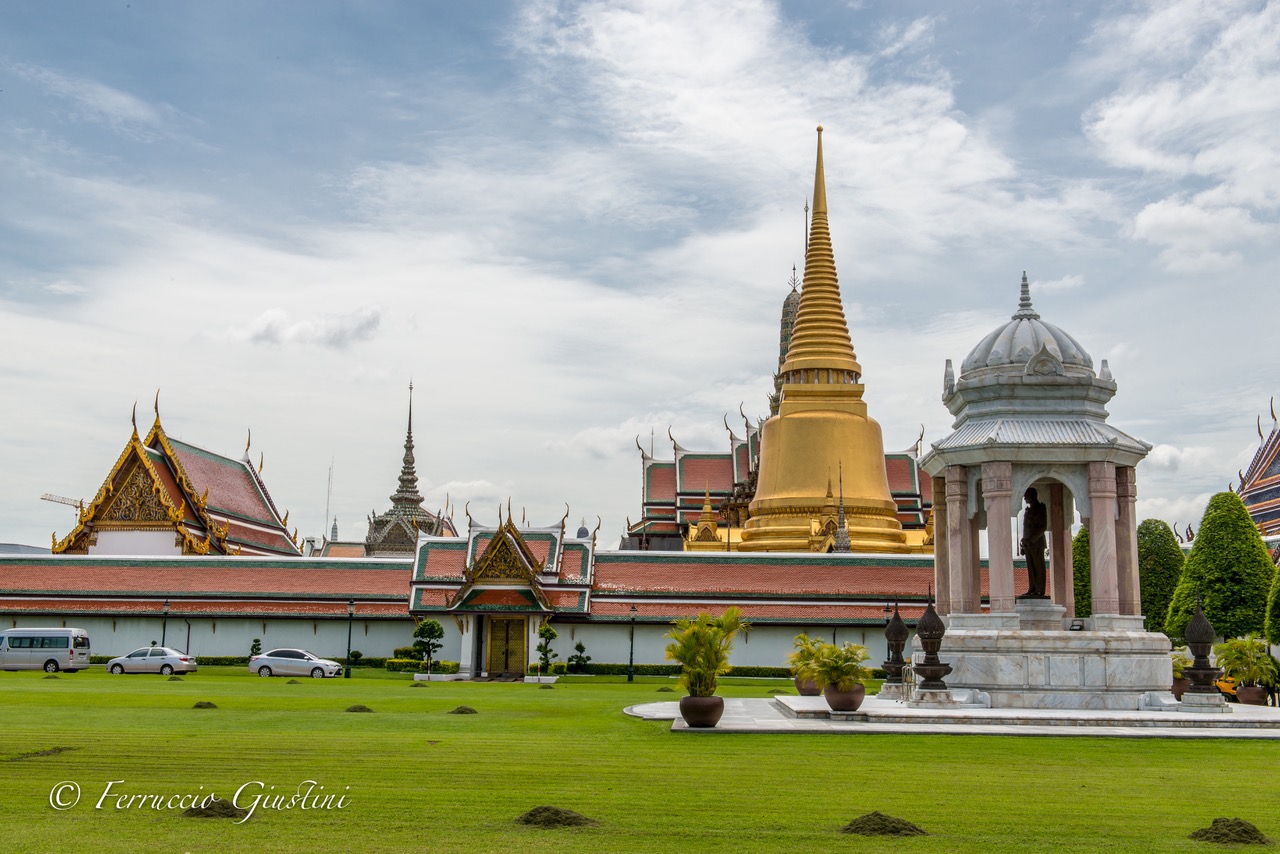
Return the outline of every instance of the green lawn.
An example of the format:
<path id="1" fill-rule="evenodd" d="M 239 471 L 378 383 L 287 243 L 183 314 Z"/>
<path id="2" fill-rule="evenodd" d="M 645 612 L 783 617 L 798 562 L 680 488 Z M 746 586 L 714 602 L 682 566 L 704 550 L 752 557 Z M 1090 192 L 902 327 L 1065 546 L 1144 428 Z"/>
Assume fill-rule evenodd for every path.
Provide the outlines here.
<path id="1" fill-rule="evenodd" d="M 635 720 L 620 713 L 629 704 L 678 697 L 655 692 L 673 680 L 569 676 L 550 690 L 523 684 L 436 683 L 414 689 L 408 676 L 357 670 L 352 680 L 260 679 L 242 669 L 209 667 L 176 683 L 157 676 L 110 676 L 98 669 L 47 680 L 42 673 L 0 673 L 0 851 L 307 851 L 880 851 L 1211 851 L 1214 846 L 1185 838 L 1217 816 L 1246 817 L 1273 838 L 1280 837 L 1280 744 L 1263 742 L 915 736 L 755 735 L 678 735 L 666 723 Z M 109 780 L 121 794 L 225 794 L 254 781 L 289 795 L 306 779 L 347 798 L 343 810 L 260 810 L 245 823 L 182 818 L 179 809 L 116 808 L 114 796 L 94 809 Z M 872 809 L 907 818 L 934 835 L 894 841 L 842 835 L 837 828 Z M 574 809 L 601 822 L 597 828 L 547 831 L 516 826 L 514 817 L 542 803 Z M 723 695 L 762 697 L 785 682 L 725 680 Z M 64 780 L 80 784 L 81 802 L 65 812 L 50 808 L 50 790 Z M 474 706 L 478 715 L 446 715 L 459 704 Z M 356 702 L 373 708 L 374 714 L 345 713 Z M 213 701 L 217 710 L 193 710 L 196 701 Z M 20 755 L 65 747 L 53 756 Z"/>

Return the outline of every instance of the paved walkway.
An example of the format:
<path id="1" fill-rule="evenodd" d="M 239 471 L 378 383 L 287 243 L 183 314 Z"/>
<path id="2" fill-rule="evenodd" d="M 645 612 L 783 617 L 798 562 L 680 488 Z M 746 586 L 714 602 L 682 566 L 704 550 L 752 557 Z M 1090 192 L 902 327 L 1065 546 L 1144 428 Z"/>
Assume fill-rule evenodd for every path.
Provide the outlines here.
<path id="1" fill-rule="evenodd" d="M 649 720 L 672 720 L 672 732 L 705 733 L 765 733 L 796 732 L 846 734 L 900 733 L 970 735 L 1019 735 L 1148 738 L 1236 738 L 1280 740 L 1280 708 L 1231 704 L 1227 714 L 1195 714 L 1173 711 L 1114 711 L 970 708 L 960 709 L 913 709 L 900 702 L 868 697 L 850 720 L 805 715 L 821 715 L 827 708 L 824 698 L 785 696 L 773 699 L 725 698 L 725 713 L 716 728 L 689 728 L 679 715 L 678 701 L 656 702 L 627 707 L 626 714 Z"/>

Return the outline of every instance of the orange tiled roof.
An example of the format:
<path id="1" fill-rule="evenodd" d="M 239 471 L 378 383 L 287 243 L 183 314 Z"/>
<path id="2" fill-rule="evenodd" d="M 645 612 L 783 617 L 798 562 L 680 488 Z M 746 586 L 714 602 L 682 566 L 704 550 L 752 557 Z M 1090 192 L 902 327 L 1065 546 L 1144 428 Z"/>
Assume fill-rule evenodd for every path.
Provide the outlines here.
<path id="1" fill-rule="evenodd" d="M 193 615 L 206 616 L 305 616 L 348 619 L 346 600 L 299 600 L 273 601 L 249 599 L 225 599 L 209 600 L 170 598 L 170 619 Z M 0 600 L 0 609 L 10 613 L 80 613 L 160 616 L 159 606 L 153 599 L 43 598 L 9 597 Z M 355 618 L 408 617 L 407 602 L 367 601 L 357 600 Z"/>
<path id="2" fill-rule="evenodd" d="M 294 597 L 312 595 L 407 597 L 412 574 L 406 561 L 399 567 L 388 567 L 386 561 L 362 565 L 324 565 L 319 561 L 297 561 L 287 558 L 261 562 L 247 558 L 204 557 L 178 560 L 151 559 L 33 558 L 0 561 L 0 589 L 11 592 L 81 594 L 111 593 L 180 596 L 188 594 L 224 594 L 232 597 L 250 594 Z"/>

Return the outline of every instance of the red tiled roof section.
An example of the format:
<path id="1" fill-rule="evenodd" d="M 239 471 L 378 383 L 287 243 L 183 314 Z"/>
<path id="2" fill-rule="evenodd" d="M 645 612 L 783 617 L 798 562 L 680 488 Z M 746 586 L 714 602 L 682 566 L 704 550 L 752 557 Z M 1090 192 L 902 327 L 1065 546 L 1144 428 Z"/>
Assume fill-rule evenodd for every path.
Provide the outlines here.
<path id="1" fill-rule="evenodd" d="M 331 542 L 326 544 L 322 551 L 323 557 L 366 557 L 365 545 L 362 543 Z"/>
<path id="2" fill-rule="evenodd" d="M 479 606 L 503 606 L 526 607 L 532 604 L 529 597 L 516 590 L 487 589 L 478 591 L 475 595 L 467 597 L 464 608 Z"/>
<path id="3" fill-rule="evenodd" d="M 674 501 L 676 482 L 674 465 L 670 463 L 657 463 L 649 466 L 646 475 L 647 480 L 644 500 L 648 502 L 657 501 Z"/>
<path id="4" fill-rule="evenodd" d="M 450 578 L 461 580 L 464 574 L 466 566 L 466 553 L 460 548 L 432 548 L 429 544 L 426 548 L 426 560 L 423 572 L 425 576 L 433 578 Z"/>
<path id="5" fill-rule="evenodd" d="M 406 598 L 411 579 L 411 570 L 406 569 L 255 568 L 239 568 L 224 558 L 208 558 L 201 561 L 205 566 L 173 565 L 151 562 L 135 567 L 124 565 L 96 565 L 74 561 L 52 561 L 41 566 L 37 574 L 28 568 L 0 566 L 0 588 L 11 591 L 24 590 L 74 593 L 86 592 L 150 593 L 160 591 L 172 597 L 187 594 L 236 594 L 341 595 L 371 595 Z"/>
<path id="6" fill-rule="evenodd" d="M 819 604 L 783 605 L 740 603 L 736 605 L 747 619 L 794 619 L 801 622 L 820 622 L 827 619 L 867 620 L 883 620 L 883 605 L 843 604 Z M 722 613 L 726 606 L 717 604 L 713 606 L 696 601 L 664 603 L 603 601 L 596 599 L 592 601 L 591 614 L 597 617 L 629 617 L 632 604 L 636 606 L 638 618 L 667 618 L 685 616 L 692 617 L 700 613 Z M 924 606 L 901 606 L 899 612 L 904 619 L 916 620 L 924 613 Z"/>
<path id="7" fill-rule="evenodd" d="M 347 601 L 276 601 L 233 599 L 229 600 L 171 600 L 170 618 L 178 618 L 195 614 L 206 615 L 236 615 L 240 614 L 285 615 L 300 614 L 314 616 L 336 617 L 347 620 Z M 89 612 L 156 615 L 156 604 L 150 600 L 62 598 L 56 599 L 8 598 L 0 601 L 0 607 L 9 612 Z M 403 602 L 367 602 L 357 601 L 355 618 L 378 616 L 408 616 L 407 604 Z"/>
<path id="8" fill-rule="evenodd" d="M 727 455 L 712 457 L 686 456 L 681 459 L 681 485 L 684 492 L 702 492 L 708 488 L 714 492 L 727 492 L 733 489 L 733 467 L 731 458 Z"/>
<path id="9" fill-rule="evenodd" d="M 529 538 L 531 537 L 522 537 L 526 545 L 531 553 L 542 566 L 546 567 L 553 543 L 549 539 L 541 537 Z"/>
<path id="10" fill-rule="evenodd" d="M 425 607 L 437 606 L 443 608 L 447 603 L 453 591 L 446 589 L 441 589 L 419 588 L 415 593 L 414 601 Z"/>
<path id="11" fill-rule="evenodd" d="M 934 578 L 933 567 L 897 567 L 840 565 L 824 566 L 816 565 L 789 567 L 731 562 L 715 563 L 700 561 L 658 563 L 596 562 L 593 588 L 602 591 L 731 593 L 873 595 L 891 591 L 904 595 L 925 595 Z"/>
<path id="12" fill-rule="evenodd" d="M 577 580 L 584 576 L 583 565 L 585 554 L 582 550 L 575 548 L 567 548 L 563 551 L 559 571 L 559 578 L 566 581 Z"/>
<path id="13" fill-rule="evenodd" d="M 918 491 L 917 485 L 913 480 L 912 474 L 914 466 L 910 460 L 900 457 L 886 457 L 885 461 L 887 478 L 891 492 L 898 493 L 914 493 Z"/>
<path id="14" fill-rule="evenodd" d="M 291 540 L 278 532 L 266 532 L 228 521 L 228 539 L 234 542 L 255 545 L 275 552 L 289 554 L 296 554 L 296 550 Z M 362 551 L 359 556 L 364 556 Z"/>
<path id="15" fill-rule="evenodd" d="M 170 438 L 175 455 L 188 476 L 197 494 L 202 494 L 207 487 L 209 492 L 207 502 L 209 509 L 224 511 L 243 518 L 277 525 L 274 515 L 259 492 L 251 476 L 242 463 L 186 445 Z"/>
<path id="16" fill-rule="evenodd" d="M 543 592 L 549 602 L 557 609 L 569 610 L 578 608 L 585 591 L 577 590 L 553 590 L 544 588 Z"/>

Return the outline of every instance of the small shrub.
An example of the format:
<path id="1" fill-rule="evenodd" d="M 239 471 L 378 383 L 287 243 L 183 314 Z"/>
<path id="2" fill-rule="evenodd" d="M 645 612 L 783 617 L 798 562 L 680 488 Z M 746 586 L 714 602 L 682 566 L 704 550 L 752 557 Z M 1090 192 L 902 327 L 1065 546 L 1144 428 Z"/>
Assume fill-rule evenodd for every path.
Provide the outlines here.
<path id="1" fill-rule="evenodd" d="M 249 654 L 250 657 L 261 654 L 262 650 L 261 638 L 254 638 L 251 643 Z"/>
<path id="2" fill-rule="evenodd" d="M 569 656 L 567 660 L 568 672 L 576 674 L 586 672 L 587 665 L 591 660 L 591 656 L 585 654 L 586 650 L 584 642 L 579 641 L 574 645 L 575 653 Z"/>
<path id="3" fill-rule="evenodd" d="M 557 658 L 558 654 L 551 649 L 551 642 L 557 638 L 558 634 L 548 622 L 543 622 L 538 631 L 540 642 L 535 649 L 538 653 L 542 672 L 550 674 L 553 659 Z"/>
<path id="4" fill-rule="evenodd" d="M 444 629 L 438 621 L 430 619 L 424 619 L 415 627 L 413 648 L 416 652 L 416 656 L 403 656 L 407 657 L 415 657 L 421 660 L 431 661 L 434 655 L 442 646 L 441 640 L 444 636 Z"/>
<path id="5" fill-rule="evenodd" d="M 402 647 L 397 647 L 393 650 L 393 654 L 392 658 L 397 659 L 413 659 L 422 657 L 418 651 L 412 646 L 406 646 Z"/>

